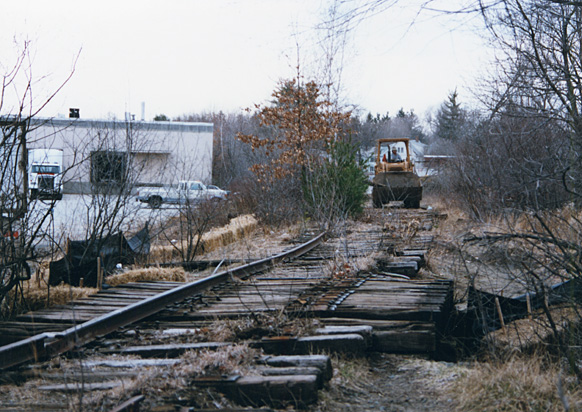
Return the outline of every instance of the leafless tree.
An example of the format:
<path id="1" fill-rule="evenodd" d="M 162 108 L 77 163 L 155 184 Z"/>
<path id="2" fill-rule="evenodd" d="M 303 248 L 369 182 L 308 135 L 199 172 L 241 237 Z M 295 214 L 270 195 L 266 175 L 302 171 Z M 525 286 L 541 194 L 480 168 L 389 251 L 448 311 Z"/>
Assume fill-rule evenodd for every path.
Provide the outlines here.
<path id="1" fill-rule="evenodd" d="M 141 180 L 148 163 L 146 158 L 139 157 L 137 153 L 147 153 L 152 143 L 146 127 L 128 120 L 123 122 L 107 122 L 92 128 L 87 136 L 91 138 L 91 144 L 84 160 L 89 171 L 90 181 L 89 201 L 86 218 L 86 239 L 96 240 L 101 239 L 122 229 L 128 218 L 132 217 L 135 212 L 136 203 L 132 197 L 135 193 L 136 186 Z"/>
<path id="2" fill-rule="evenodd" d="M 30 279 L 31 273 L 29 262 L 43 257 L 43 252 L 37 248 L 42 243 L 55 243 L 47 228 L 47 223 L 51 220 L 52 206 L 41 205 L 37 202 L 30 202 L 28 187 L 28 134 L 35 126 L 33 120 L 67 82 L 74 72 L 74 67 L 69 75 L 55 91 L 38 104 L 32 97 L 32 86 L 37 79 L 33 76 L 29 53 L 31 43 L 25 42 L 21 47 L 15 63 L 1 76 L 0 97 L 0 181 L 1 188 L 0 203 L 0 314 L 6 316 L 11 312 L 6 299 L 9 293 L 17 294 L 22 281 Z"/>
<path id="3" fill-rule="evenodd" d="M 213 153 L 213 162 L 212 169 L 213 183 L 221 187 L 239 192 L 250 174 L 249 169 L 253 162 L 251 149 L 236 138 L 237 133 L 250 134 L 256 133 L 259 127 L 258 119 L 245 111 L 238 113 L 225 113 L 221 112 L 181 115 L 175 120 L 189 122 L 212 122 L 214 126 Z"/>
<path id="4" fill-rule="evenodd" d="M 581 380 L 582 374 L 574 359 L 580 339 L 574 328 L 562 328 L 564 324 L 580 322 L 579 301 L 581 272 L 580 265 L 582 226 L 580 218 L 582 163 L 582 65 L 582 5 L 576 2 L 504 0 L 488 2 L 482 9 L 472 8 L 482 15 L 498 51 L 497 70 L 487 81 L 488 87 L 481 97 L 488 111 L 475 133 L 469 134 L 457 146 L 457 157 L 448 177 L 454 191 L 461 194 L 475 217 L 484 220 L 501 216 L 505 217 L 503 229 L 468 239 L 488 247 L 488 255 L 507 262 L 511 276 L 522 284 L 526 291 L 538 297 L 547 327 L 553 333 L 559 352 L 567 358 L 572 369 Z M 551 309 L 550 303 L 566 304 L 572 311 L 568 316 Z"/>

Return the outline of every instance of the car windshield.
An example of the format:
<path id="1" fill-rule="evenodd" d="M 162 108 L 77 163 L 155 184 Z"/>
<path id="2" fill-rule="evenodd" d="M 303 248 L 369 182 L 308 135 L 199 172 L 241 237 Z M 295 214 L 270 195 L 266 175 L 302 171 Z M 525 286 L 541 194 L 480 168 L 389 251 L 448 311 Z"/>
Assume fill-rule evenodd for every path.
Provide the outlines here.
<path id="1" fill-rule="evenodd" d="M 49 173 L 56 174 L 60 173 L 60 167 L 57 165 L 33 165 L 31 169 L 32 173 Z"/>
<path id="2" fill-rule="evenodd" d="M 396 153 L 400 156 L 400 160 L 407 158 L 405 144 L 402 142 L 381 142 L 379 153 L 381 161 L 390 162 L 396 159 L 392 159 L 393 155 L 393 149 L 396 149 Z"/>

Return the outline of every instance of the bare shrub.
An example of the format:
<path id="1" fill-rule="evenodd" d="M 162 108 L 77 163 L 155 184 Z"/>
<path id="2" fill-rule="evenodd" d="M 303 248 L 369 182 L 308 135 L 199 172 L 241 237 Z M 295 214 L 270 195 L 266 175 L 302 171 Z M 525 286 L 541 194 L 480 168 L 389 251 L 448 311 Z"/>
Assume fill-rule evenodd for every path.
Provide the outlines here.
<path id="1" fill-rule="evenodd" d="M 253 213 L 259 221 L 266 225 L 275 227 L 289 224 L 295 221 L 302 216 L 301 191 L 298 180 L 288 176 L 272 181 L 265 181 L 251 178 L 247 179 L 243 182 L 238 182 L 234 188 L 236 194 L 234 195 L 237 209 L 249 213 Z"/>
<path id="2" fill-rule="evenodd" d="M 529 209 L 542 210 L 560 207 L 571 199 L 562 182 L 565 166 L 562 160 L 567 149 L 568 141 L 563 130 L 548 122 L 506 114 L 492 122 L 484 123 L 477 134 L 466 138 L 456 146 L 456 156 L 440 179 L 446 189 L 456 194 L 476 218 L 485 219 L 504 210 L 524 210 Z"/>

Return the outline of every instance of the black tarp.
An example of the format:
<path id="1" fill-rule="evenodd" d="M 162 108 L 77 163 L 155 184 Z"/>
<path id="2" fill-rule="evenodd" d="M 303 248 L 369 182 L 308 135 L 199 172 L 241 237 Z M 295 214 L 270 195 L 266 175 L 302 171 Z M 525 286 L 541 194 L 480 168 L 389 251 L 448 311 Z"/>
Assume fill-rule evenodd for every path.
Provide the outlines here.
<path id="1" fill-rule="evenodd" d="M 50 263 L 49 285 L 55 286 L 63 282 L 75 286 L 79 286 L 82 277 L 84 286 L 97 287 L 97 259 L 101 257 L 101 266 L 106 276 L 120 263 L 124 265 L 135 263 L 136 259 L 148 255 L 150 248 L 149 230 L 147 224 L 142 230 L 129 239 L 120 232 L 92 242 L 88 240 L 76 241 L 68 241 L 66 255 L 61 259 Z"/>
<path id="2" fill-rule="evenodd" d="M 531 293 L 525 294 L 511 298 L 482 291 L 469 286 L 468 295 L 468 312 L 473 315 L 474 319 L 473 327 L 476 334 L 483 334 L 500 328 L 501 324 L 498 311 L 494 300 L 498 299 L 504 322 L 508 322 L 528 316 L 527 303 L 527 295 L 529 295 L 531 309 L 535 310 L 543 307 L 544 298 L 549 306 L 573 301 L 580 302 L 582 299 L 582 283 L 578 278 L 562 282 L 548 287 L 544 294 L 540 293 Z"/>

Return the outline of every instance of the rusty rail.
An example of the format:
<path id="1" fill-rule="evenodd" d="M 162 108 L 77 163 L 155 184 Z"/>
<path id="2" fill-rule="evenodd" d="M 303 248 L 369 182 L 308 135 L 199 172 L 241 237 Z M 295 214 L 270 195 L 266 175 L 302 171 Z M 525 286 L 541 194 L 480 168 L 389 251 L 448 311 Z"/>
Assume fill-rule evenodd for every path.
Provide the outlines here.
<path id="1" fill-rule="evenodd" d="M 43 333 L 15 343 L 0 347 L 0 370 L 20 365 L 32 361 L 42 361 L 81 346 L 99 337 L 152 315 L 164 309 L 168 305 L 179 302 L 190 296 L 197 294 L 217 285 L 228 281 L 232 277 L 239 277 L 249 276 L 267 270 L 278 264 L 300 256 L 310 251 L 321 243 L 326 232 L 324 232 L 307 242 L 285 252 L 232 269 L 223 271 L 203 279 L 191 282 L 112 312 L 72 327 L 62 332 L 52 333 Z"/>

